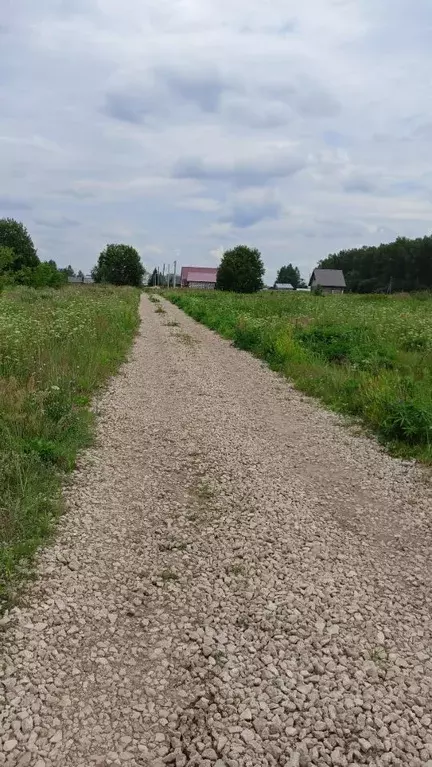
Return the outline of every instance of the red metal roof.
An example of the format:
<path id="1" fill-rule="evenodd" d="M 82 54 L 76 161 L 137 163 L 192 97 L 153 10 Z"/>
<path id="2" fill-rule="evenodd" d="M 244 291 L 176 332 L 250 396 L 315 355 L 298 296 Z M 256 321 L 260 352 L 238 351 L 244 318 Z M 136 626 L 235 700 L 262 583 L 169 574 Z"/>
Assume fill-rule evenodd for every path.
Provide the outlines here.
<path id="1" fill-rule="evenodd" d="M 186 267 L 182 267 L 181 274 L 181 279 L 182 283 L 187 282 L 216 282 L 217 272 L 217 268 L 207 267 L 200 267 L 188 266 Z"/>

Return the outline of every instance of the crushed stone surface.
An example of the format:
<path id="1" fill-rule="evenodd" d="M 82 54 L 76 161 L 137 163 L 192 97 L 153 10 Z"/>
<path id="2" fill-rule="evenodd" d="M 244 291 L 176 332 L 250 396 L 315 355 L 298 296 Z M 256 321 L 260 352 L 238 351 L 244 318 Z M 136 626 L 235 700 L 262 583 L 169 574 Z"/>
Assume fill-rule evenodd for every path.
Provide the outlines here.
<path id="1" fill-rule="evenodd" d="M 60 522 L 56 541 L 38 556 L 38 579 L 27 589 L 25 602 L 1 619 L 0 766 L 17 767 L 193 766 L 209 767 L 403 765 L 432 767 L 432 728 L 431 489 L 426 471 L 389 457 L 370 439 L 360 436 L 246 353 L 241 352 L 167 303 L 163 314 L 144 296 L 141 303 L 142 325 L 131 358 L 101 398 L 97 445 L 85 453 L 66 493 L 68 510 Z"/>

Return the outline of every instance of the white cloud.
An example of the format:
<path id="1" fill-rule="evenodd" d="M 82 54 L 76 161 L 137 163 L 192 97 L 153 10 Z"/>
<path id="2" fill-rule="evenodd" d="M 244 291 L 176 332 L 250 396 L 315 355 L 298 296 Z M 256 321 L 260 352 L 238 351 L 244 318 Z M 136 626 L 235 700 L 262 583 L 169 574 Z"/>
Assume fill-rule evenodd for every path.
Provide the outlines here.
<path id="1" fill-rule="evenodd" d="M 403 0 L 307 0 L 276 0 L 265 6 L 257 0 L 124 0 L 47 0 L 41 5 L 29 0 L 5 0 L 1 25 L 0 114 L 0 159 L 3 183 L 0 215 L 13 215 L 25 221 L 43 256 L 89 270 L 106 241 L 124 237 L 140 248 L 148 265 L 178 248 L 192 260 L 214 263 L 214 253 L 246 236 L 260 248 L 271 273 L 285 260 L 296 262 L 305 272 L 329 251 L 404 234 L 423 235 L 429 228 L 432 179 L 426 170 L 432 161 L 428 31 L 432 23 L 432 10 L 427 0 L 410 5 Z"/>

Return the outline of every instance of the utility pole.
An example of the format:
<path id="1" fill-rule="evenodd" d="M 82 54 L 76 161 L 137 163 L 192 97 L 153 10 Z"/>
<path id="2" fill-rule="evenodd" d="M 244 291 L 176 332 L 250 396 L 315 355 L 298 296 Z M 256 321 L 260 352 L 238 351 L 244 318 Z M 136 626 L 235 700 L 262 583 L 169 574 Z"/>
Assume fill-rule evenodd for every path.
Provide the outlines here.
<path id="1" fill-rule="evenodd" d="M 167 283 L 168 290 L 170 286 L 170 284 L 169 286 L 170 280 L 170 264 L 168 264 L 167 281 L 168 285 Z"/>
<path id="2" fill-rule="evenodd" d="M 175 259 L 173 269 L 173 288 L 176 288 L 176 276 L 177 262 Z"/>

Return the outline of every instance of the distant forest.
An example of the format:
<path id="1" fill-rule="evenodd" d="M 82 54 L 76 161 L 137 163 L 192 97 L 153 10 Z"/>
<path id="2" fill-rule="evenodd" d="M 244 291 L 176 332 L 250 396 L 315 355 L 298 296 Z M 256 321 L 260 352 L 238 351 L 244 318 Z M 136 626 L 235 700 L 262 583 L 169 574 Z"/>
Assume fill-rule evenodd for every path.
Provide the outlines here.
<path id="1" fill-rule="evenodd" d="M 432 237 L 428 236 L 423 238 L 413 239 L 398 237 L 395 242 L 375 246 L 366 246 L 357 249 L 343 250 L 336 254 L 331 254 L 320 262 L 319 267 L 324 268 L 343 269 L 349 291 L 361 293 L 412 291 L 432 289 Z"/>

